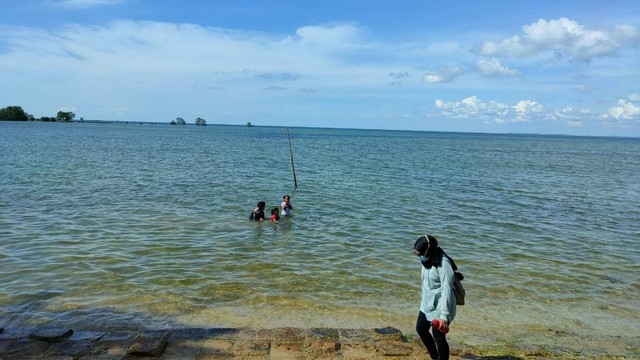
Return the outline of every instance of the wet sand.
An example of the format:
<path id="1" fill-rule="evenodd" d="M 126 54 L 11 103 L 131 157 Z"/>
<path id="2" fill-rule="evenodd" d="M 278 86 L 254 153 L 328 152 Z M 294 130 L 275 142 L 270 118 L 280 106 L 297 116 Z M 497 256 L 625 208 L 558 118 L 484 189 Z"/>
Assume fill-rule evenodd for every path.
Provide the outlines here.
<path id="1" fill-rule="evenodd" d="M 220 359 L 428 359 L 426 351 L 415 334 L 405 334 L 394 328 L 362 329 L 302 328 L 246 329 L 230 328 L 121 331 L 87 331 L 50 327 L 0 330 L 0 359 Z M 515 334 L 511 337 L 499 339 L 483 335 L 462 335 L 450 334 L 451 359 L 491 359 L 495 360 L 544 359 L 640 359 L 640 338 L 633 336 L 585 336 L 548 329 L 536 335 L 523 336 Z"/>

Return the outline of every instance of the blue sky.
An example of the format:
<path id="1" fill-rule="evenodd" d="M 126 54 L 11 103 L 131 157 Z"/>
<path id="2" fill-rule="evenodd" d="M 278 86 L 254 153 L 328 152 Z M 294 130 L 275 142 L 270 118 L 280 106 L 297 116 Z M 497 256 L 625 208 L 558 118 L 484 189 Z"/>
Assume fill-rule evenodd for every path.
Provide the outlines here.
<path id="1" fill-rule="evenodd" d="M 168 122 L 180 116 L 192 124 L 197 116 L 212 124 L 267 125 L 509 133 L 640 136 L 640 1 L 448 1 L 300 1 L 56 0 L 0 0 L 0 107 L 18 105 L 37 117 L 54 115 L 58 110 L 72 111 L 85 119 Z"/>

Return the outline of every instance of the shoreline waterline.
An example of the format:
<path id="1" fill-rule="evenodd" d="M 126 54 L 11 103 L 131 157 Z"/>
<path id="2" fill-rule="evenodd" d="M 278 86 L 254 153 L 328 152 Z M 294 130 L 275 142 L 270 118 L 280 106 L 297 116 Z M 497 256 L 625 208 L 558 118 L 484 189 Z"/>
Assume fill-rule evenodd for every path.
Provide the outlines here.
<path id="1" fill-rule="evenodd" d="M 359 328 L 308 328 L 282 327 L 257 329 L 253 328 L 192 328 L 123 330 L 101 331 L 74 330 L 69 328 L 48 326 L 43 327 L 0 329 L 0 355 L 4 359 L 20 358 L 27 356 L 42 358 L 101 356 L 115 359 L 126 356 L 194 358 L 214 359 L 255 357 L 268 359 L 291 358 L 360 359 L 393 356 L 397 358 L 421 358 L 428 355 L 417 335 L 404 333 L 392 327 L 367 329 Z M 448 335 L 452 359 L 525 359 L 636 359 L 640 354 L 639 338 L 631 336 L 614 338 L 590 337 L 549 329 L 540 329 L 537 335 L 514 334 L 505 338 L 496 338 L 485 334 L 463 335 L 452 333 Z"/>

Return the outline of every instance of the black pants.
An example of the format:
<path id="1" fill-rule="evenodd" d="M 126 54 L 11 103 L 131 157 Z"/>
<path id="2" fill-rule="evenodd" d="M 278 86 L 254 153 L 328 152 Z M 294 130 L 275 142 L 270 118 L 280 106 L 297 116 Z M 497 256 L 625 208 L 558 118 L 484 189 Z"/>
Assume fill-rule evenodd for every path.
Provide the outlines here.
<path id="1" fill-rule="evenodd" d="M 420 311 L 417 319 L 416 330 L 429 353 L 432 359 L 436 359 L 445 360 L 449 360 L 449 346 L 446 339 L 446 335 L 437 329 L 433 327 L 433 337 L 429 331 L 432 326 L 426 318 L 425 314 Z"/>

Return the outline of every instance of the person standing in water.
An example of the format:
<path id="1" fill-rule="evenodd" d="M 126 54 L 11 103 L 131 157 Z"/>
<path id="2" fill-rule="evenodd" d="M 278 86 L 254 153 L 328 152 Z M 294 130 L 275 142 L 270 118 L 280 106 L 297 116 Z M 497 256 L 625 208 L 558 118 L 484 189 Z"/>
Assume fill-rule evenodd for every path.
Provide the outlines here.
<path id="1" fill-rule="evenodd" d="M 437 239 L 429 234 L 417 239 L 414 245 L 414 255 L 419 256 L 422 265 L 421 270 L 422 295 L 419 314 L 416 324 L 416 330 L 429 353 L 431 359 L 444 360 L 449 360 L 449 347 L 446 336 L 449 330 L 449 324 L 454 320 L 456 313 L 456 299 L 453 291 L 454 271 L 450 259 L 438 245 Z M 428 331 L 432 328 L 433 335 Z"/>
<path id="2" fill-rule="evenodd" d="M 280 218 L 279 213 L 279 209 L 276 207 L 275 207 L 271 209 L 271 216 L 270 221 L 273 222 L 278 222 Z"/>
<path id="3" fill-rule="evenodd" d="M 265 219 L 265 215 L 264 212 L 266 204 L 264 201 L 260 201 L 252 211 L 252 212 L 249 218 L 251 220 L 259 221 L 263 221 Z"/>
<path id="4" fill-rule="evenodd" d="M 281 215 L 284 216 L 289 216 L 291 213 L 292 205 L 290 201 L 290 196 L 288 195 L 284 195 L 283 197 L 283 201 L 281 204 Z"/>

